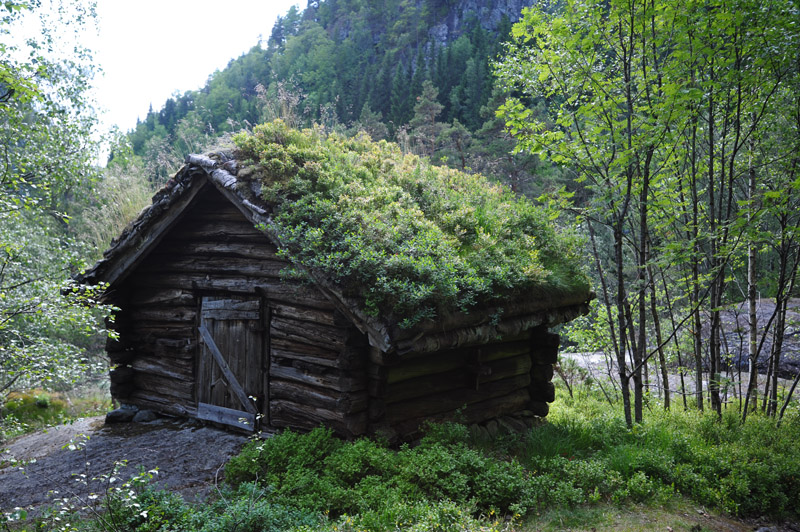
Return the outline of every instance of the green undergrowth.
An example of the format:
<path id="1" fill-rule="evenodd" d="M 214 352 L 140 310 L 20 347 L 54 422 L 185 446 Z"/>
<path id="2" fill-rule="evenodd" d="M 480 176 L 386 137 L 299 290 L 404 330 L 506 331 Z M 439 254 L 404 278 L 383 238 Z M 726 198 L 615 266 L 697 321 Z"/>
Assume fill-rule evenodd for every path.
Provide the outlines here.
<path id="1" fill-rule="evenodd" d="M 673 495 L 684 496 L 696 503 L 736 516 L 796 517 L 800 491 L 800 417 L 796 411 L 778 428 L 773 418 L 752 414 L 744 425 L 740 421 L 740 414 L 734 406 L 726 410 L 720 421 L 713 412 L 675 410 L 666 413 L 654 401 L 644 423 L 627 430 L 621 413 L 600 398 L 591 396 L 574 399 L 560 393 L 546 424 L 527 434 L 520 448 L 522 462 L 556 479 L 561 471 L 565 480 L 558 489 L 576 493 L 575 503 L 601 499 L 613 501 L 653 502 L 669 500 Z"/>
<path id="2" fill-rule="evenodd" d="M 375 143 L 365 136 L 346 138 L 332 134 L 326 137 L 319 129 L 295 131 L 278 120 L 233 137 L 241 157 L 250 163 L 239 175 L 240 180 L 260 179 L 264 199 L 277 206 L 271 230 L 281 243 L 282 251 L 295 263 L 329 280 L 346 294 L 363 302 L 363 311 L 407 328 L 443 312 L 466 311 L 485 305 L 501 305 L 524 297 L 557 302 L 566 297 L 577 303 L 589 296 L 588 280 L 580 271 L 575 234 L 565 230 L 556 230 L 546 210 L 477 175 L 434 166 L 416 156 L 403 153 L 397 145 L 383 141 Z"/>
<path id="3" fill-rule="evenodd" d="M 102 414 L 109 410 L 111 403 L 106 387 L 96 386 L 82 386 L 66 392 L 57 392 L 39 389 L 10 393 L 0 408 L 0 443 L 8 439 L 72 421 L 79 418 Z"/>
<path id="4" fill-rule="evenodd" d="M 693 411 L 663 412 L 653 403 L 644 424 L 627 429 L 621 414 L 598 397 L 583 393 L 578 401 L 559 393 L 547 423 L 524 434 L 502 436 L 492 441 L 479 440 L 462 424 L 432 425 L 418 445 L 395 448 L 376 440 L 341 441 L 323 427 L 304 434 L 287 431 L 265 440 L 252 440 L 225 467 L 226 486 L 202 505 L 187 504 L 177 495 L 143 488 L 134 499 L 117 497 L 109 507 L 122 530 L 143 531 L 289 530 L 293 531 L 492 530 L 562 529 L 565 521 L 577 528 L 603 525 L 610 531 L 623 513 L 633 529 L 647 530 L 649 520 L 632 518 L 640 513 L 658 521 L 674 514 L 675 530 L 694 528 L 698 523 L 683 519 L 687 506 L 735 516 L 775 520 L 796 519 L 800 490 L 800 416 L 793 410 L 777 428 L 773 420 L 754 413 L 743 426 L 734 408 L 719 420 L 712 414 Z M 80 524 L 86 530 L 99 529 L 91 519 Z"/>

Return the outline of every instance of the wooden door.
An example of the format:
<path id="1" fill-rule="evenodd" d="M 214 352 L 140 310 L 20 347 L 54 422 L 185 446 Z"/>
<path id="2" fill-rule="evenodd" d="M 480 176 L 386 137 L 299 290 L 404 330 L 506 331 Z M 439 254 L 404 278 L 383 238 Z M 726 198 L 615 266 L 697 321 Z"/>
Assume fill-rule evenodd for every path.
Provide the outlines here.
<path id="1" fill-rule="evenodd" d="M 198 327 L 199 353 L 196 392 L 199 418 L 249 430 L 256 430 L 259 424 L 269 422 L 260 418 L 259 412 L 267 413 L 268 386 L 266 356 L 268 339 L 264 306 L 260 298 L 237 298 L 229 297 L 203 297 L 201 302 L 200 323 Z"/>

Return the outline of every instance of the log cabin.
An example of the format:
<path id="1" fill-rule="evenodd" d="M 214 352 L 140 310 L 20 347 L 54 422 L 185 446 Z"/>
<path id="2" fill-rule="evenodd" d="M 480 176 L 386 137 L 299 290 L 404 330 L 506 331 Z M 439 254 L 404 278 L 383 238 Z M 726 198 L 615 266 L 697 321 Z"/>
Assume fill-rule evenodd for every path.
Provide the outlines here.
<path id="1" fill-rule="evenodd" d="M 366 296 L 376 285 L 395 282 L 388 267 L 371 278 L 353 264 L 365 261 L 342 252 L 332 267 L 297 245 L 296 234 L 308 239 L 314 227 L 325 227 L 321 246 L 337 240 L 331 229 L 303 216 L 299 233 L 287 230 L 287 205 L 304 197 L 284 188 L 310 168 L 318 181 L 328 158 L 325 149 L 310 155 L 292 151 L 288 132 L 280 122 L 271 124 L 273 138 L 266 145 L 288 148 L 297 167 L 286 172 L 287 158 L 279 155 L 260 161 L 245 141 L 233 154 L 189 155 L 185 164 L 115 241 L 96 265 L 74 279 L 80 285 L 103 285 L 102 300 L 119 308 L 112 326 L 118 334 L 106 344 L 111 363 L 111 395 L 121 404 L 174 416 L 192 417 L 245 430 L 310 429 L 323 424 L 346 438 L 377 433 L 396 441 L 416 438 L 424 421 L 454 419 L 474 425 L 545 417 L 554 398 L 553 365 L 557 360 L 559 336 L 550 329 L 587 312 L 592 293 L 578 269 L 559 263 L 539 275 L 539 286 L 493 290 L 462 304 L 437 303 L 447 298 L 434 292 L 415 322 L 402 319 L 410 311 L 395 301 L 370 303 Z M 364 140 L 357 150 L 341 139 L 334 142 L 344 153 L 343 160 L 400 159 L 371 173 L 405 173 L 408 166 L 430 170 L 428 162 L 401 154 L 396 146 Z M 306 133 L 304 146 L 329 147 L 331 141 L 318 133 Z M 555 281 L 554 270 L 569 271 L 576 282 Z M 448 169 L 451 190 L 453 179 L 469 179 Z M 361 167 L 345 166 L 346 173 L 359 174 Z M 365 230 L 378 231 L 369 219 L 362 224 Z M 377 254 L 397 258 L 400 252 Z M 330 166 L 342 169 L 341 160 Z"/>

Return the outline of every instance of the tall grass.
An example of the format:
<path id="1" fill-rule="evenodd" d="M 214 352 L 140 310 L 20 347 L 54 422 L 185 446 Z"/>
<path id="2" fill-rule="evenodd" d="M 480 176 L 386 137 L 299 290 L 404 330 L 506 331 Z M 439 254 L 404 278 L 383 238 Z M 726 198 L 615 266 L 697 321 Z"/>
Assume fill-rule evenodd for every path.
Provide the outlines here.
<path id="1" fill-rule="evenodd" d="M 118 237 L 126 226 L 137 217 L 143 208 L 149 205 L 157 185 L 150 181 L 143 168 L 136 164 L 122 166 L 113 165 L 105 171 L 104 178 L 96 187 L 97 200 L 83 211 L 77 222 L 77 227 L 84 241 L 91 244 L 95 254 L 92 259 L 100 259 L 103 251 L 108 248 L 113 238 Z"/>

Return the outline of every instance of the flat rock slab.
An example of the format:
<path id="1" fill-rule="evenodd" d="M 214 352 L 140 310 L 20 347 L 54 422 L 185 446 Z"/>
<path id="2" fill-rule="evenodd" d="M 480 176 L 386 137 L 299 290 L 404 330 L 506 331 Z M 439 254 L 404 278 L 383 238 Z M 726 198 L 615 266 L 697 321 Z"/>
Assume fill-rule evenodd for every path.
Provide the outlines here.
<path id="1" fill-rule="evenodd" d="M 105 424 L 102 416 L 78 420 L 72 424 L 51 428 L 46 431 L 23 436 L 6 444 L 0 458 L 0 513 L 19 507 L 37 510 L 50 505 L 54 497 L 88 496 L 92 492 L 102 496 L 106 486 L 98 479 L 85 486 L 75 480 L 83 474 L 90 479 L 111 473 L 115 462 L 127 461 L 127 466 L 122 469 L 118 476 L 126 480 L 139 472 L 140 466 L 146 470 L 159 469 L 153 483 L 160 488 L 178 492 L 189 500 L 205 497 L 214 487 L 215 479 L 222 476 L 222 468 L 229 458 L 238 452 L 249 437 L 243 434 L 237 434 L 187 421 L 160 419 L 146 423 Z M 69 449 L 71 443 L 75 450 Z"/>

